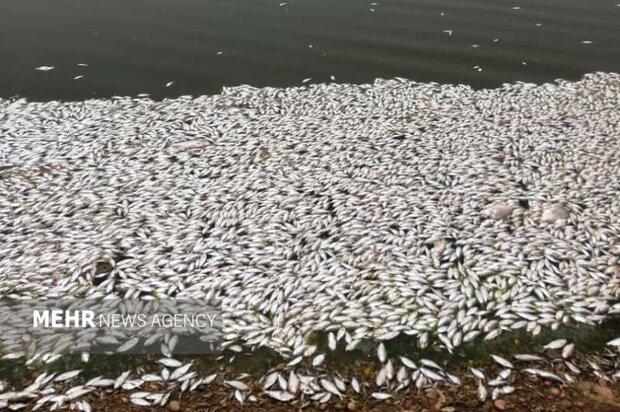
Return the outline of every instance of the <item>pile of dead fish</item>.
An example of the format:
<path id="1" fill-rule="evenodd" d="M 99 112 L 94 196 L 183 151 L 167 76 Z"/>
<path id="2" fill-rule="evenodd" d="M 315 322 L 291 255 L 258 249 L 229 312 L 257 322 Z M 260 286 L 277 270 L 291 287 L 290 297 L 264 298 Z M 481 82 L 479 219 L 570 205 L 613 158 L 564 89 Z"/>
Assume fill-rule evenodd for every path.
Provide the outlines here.
<path id="1" fill-rule="evenodd" d="M 402 336 L 416 339 L 421 347 L 436 345 L 450 351 L 476 339 L 493 339 L 505 331 L 524 330 L 533 334 L 571 324 L 599 324 L 620 310 L 620 109 L 620 74 L 594 72 L 579 81 L 537 85 L 522 82 L 485 90 L 396 79 L 375 81 L 372 85 L 326 84 L 281 89 L 244 86 L 223 89 L 222 95 L 165 99 L 120 97 L 73 102 L 29 102 L 23 99 L 0 100 L 0 297 L 37 299 L 76 298 L 222 299 L 225 346 L 267 347 L 279 353 L 292 367 L 307 359 L 316 364 L 322 359 L 309 342 L 316 333 L 328 333 L 331 347 L 341 344 L 351 351 L 363 340 L 385 341 Z"/>
<path id="2" fill-rule="evenodd" d="M 487 369 L 497 371 L 497 376 L 490 379 L 482 368 L 471 367 L 466 375 L 461 378 L 451 374 L 436 362 L 428 359 L 412 360 L 403 356 L 393 358 L 389 356 L 383 344 L 378 345 L 377 356 L 381 366 L 374 381 L 365 381 L 354 377 L 346 378 L 337 373 L 330 373 L 317 367 L 301 368 L 291 367 L 272 371 L 256 381 L 245 381 L 251 376 L 245 373 L 228 379 L 218 372 L 200 378 L 192 362 L 184 363 L 169 357 L 160 359 L 158 372 L 140 374 L 124 371 L 120 376 L 111 378 L 95 377 L 82 384 L 70 387 L 70 381 L 79 376 L 81 370 L 73 370 L 62 373 L 41 373 L 31 385 L 18 391 L 7 391 L 0 394 L 0 407 L 18 410 L 29 406 L 34 410 L 42 408 L 53 410 L 67 407 L 72 410 L 91 411 L 91 406 L 87 399 L 81 399 L 93 394 L 112 394 L 124 391 L 125 401 L 137 406 L 153 407 L 166 405 L 178 393 L 207 390 L 215 385 L 223 387 L 239 404 L 260 402 L 268 399 L 292 403 L 301 407 L 316 403 L 326 403 L 333 399 L 347 401 L 369 397 L 377 401 L 388 401 L 412 386 L 422 391 L 440 387 L 461 387 L 464 379 L 472 380 L 477 384 L 476 395 L 481 402 L 504 398 L 526 388 L 515 383 L 517 374 L 531 375 L 561 387 L 574 384 L 577 376 L 590 376 L 612 384 L 620 381 L 620 337 L 607 343 L 612 349 L 598 355 L 590 355 L 580 358 L 581 366 L 573 359 L 575 355 L 575 344 L 562 339 L 557 339 L 545 345 L 540 354 L 513 354 L 514 362 L 497 355 L 491 355 L 492 359 L 501 369 L 492 366 Z M 83 362 L 88 362 L 88 357 L 83 357 Z"/>

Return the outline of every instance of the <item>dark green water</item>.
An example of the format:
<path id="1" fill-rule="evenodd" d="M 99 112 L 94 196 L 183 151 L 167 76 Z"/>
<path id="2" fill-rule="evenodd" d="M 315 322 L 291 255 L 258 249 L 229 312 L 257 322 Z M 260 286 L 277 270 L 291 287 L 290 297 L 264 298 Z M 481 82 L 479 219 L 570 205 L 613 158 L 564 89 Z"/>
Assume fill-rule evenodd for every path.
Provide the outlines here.
<path id="1" fill-rule="evenodd" d="M 300 85 L 303 78 L 312 78 L 312 82 L 328 82 L 333 74 L 338 82 L 362 83 L 381 77 L 403 76 L 414 80 L 471 84 L 475 87 L 491 87 L 518 80 L 536 82 L 550 81 L 557 78 L 575 79 L 591 71 L 620 71 L 620 8 L 617 0 L 384 0 L 373 6 L 371 1 L 341 0 L 288 0 L 285 6 L 278 5 L 285 0 L 18 0 L 0 2 L 0 97 L 20 96 L 35 100 L 76 100 L 95 97 L 149 93 L 155 98 L 218 93 L 223 85 L 287 86 Z M 40 65 L 55 66 L 54 70 L 43 72 L 33 70 Z M 76 63 L 88 63 L 89 67 L 79 67 Z M 176 82 L 166 89 L 165 83 Z M 451 37 L 443 30 L 452 30 Z"/>

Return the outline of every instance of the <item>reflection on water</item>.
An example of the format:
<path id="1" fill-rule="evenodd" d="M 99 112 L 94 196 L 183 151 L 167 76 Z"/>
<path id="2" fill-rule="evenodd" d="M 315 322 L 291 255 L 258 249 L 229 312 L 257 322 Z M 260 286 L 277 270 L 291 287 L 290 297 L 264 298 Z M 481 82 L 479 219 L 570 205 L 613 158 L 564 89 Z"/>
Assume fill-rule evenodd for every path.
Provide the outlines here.
<path id="1" fill-rule="evenodd" d="M 376 2 L 351 0 L 292 0 L 281 6 L 281 0 L 133 0 L 129 2 L 118 0 L 97 2 L 93 0 L 20 0 L 0 3 L 0 97 L 24 96 L 34 100 L 71 99 L 149 93 L 155 98 L 216 93 L 225 85 L 286 86 L 301 85 L 302 79 L 312 78 L 311 82 L 328 82 L 333 75 L 337 82 L 368 82 L 375 78 L 401 76 L 420 81 L 455 82 L 487 87 L 518 80 L 540 82 L 560 78 L 573 79 L 591 71 L 618 71 L 620 67 L 620 8 L 615 0 L 584 1 L 576 0 L 515 0 L 511 2 L 492 0 L 390 0 Z M 38 66 L 54 66 L 53 70 L 35 71 Z"/>

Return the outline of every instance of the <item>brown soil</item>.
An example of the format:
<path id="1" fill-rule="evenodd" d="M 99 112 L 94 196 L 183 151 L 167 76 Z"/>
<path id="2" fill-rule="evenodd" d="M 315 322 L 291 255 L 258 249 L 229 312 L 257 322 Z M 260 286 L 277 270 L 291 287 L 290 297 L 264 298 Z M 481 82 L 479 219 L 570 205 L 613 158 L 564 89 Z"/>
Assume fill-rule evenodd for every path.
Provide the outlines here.
<path id="1" fill-rule="evenodd" d="M 340 399 L 334 396 L 330 401 L 323 405 L 312 404 L 302 408 L 309 411 L 331 411 L 338 410 L 361 411 L 494 411 L 498 410 L 515 411 L 583 411 L 620 412 L 620 382 L 611 383 L 592 378 L 581 380 L 570 386 L 561 387 L 538 378 L 520 375 L 513 384 L 517 389 L 515 393 L 503 396 L 494 401 L 488 399 L 483 403 L 478 400 L 476 392 L 476 384 L 469 378 L 461 387 L 428 389 L 420 391 L 413 387 L 408 391 L 404 390 L 396 394 L 394 399 L 380 402 L 369 397 L 370 390 L 366 390 L 366 396 L 357 395 Z M 285 411 L 302 409 L 300 404 L 288 404 L 261 397 L 257 402 L 240 405 L 229 389 L 218 385 L 211 386 L 192 393 L 175 392 L 166 406 L 159 408 L 148 408 L 132 406 L 129 402 L 129 392 L 93 395 L 88 399 L 94 411 L 142 411 L 146 410 L 177 411 Z"/>

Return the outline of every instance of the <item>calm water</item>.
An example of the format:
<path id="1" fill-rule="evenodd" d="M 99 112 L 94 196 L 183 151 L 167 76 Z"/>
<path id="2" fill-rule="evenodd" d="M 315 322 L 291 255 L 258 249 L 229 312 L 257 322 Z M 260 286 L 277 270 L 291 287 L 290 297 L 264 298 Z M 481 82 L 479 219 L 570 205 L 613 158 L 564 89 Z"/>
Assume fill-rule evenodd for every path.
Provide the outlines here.
<path id="1" fill-rule="evenodd" d="M 400 76 L 421 81 L 464 83 L 477 87 L 488 87 L 518 80 L 540 82 L 557 78 L 576 79 L 584 73 L 594 71 L 620 71 L 620 0 L 382 0 L 371 6 L 372 1 L 338 0 L 290 0 L 280 7 L 281 0 L 18 0 L 0 2 L 0 97 L 20 95 L 33 100 L 61 99 L 66 100 L 149 93 L 154 97 L 218 93 L 224 85 L 286 86 L 300 85 L 303 78 L 312 78 L 312 82 L 328 82 L 333 74 L 338 82 L 368 82 L 375 78 Z M 55 66 L 54 70 L 44 72 L 33 70 L 42 65 Z"/>

